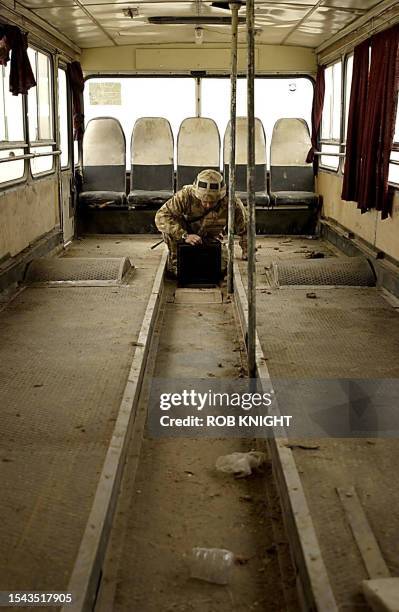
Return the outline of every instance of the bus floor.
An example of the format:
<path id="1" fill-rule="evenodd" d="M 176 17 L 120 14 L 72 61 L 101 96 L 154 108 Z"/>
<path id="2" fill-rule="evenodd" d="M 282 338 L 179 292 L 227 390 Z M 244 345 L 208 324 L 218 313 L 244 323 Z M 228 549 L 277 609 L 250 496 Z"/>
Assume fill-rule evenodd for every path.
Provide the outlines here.
<path id="1" fill-rule="evenodd" d="M 199 379 L 209 380 L 210 385 L 219 378 L 237 379 L 245 373 L 246 357 L 233 304 L 222 290 L 176 289 L 175 283 L 166 281 L 165 298 L 156 329 L 140 400 L 136 428 L 131 444 L 96 606 L 96 612 L 137 610 L 141 612 L 216 612 L 260 610 L 277 611 L 298 609 L 287 540 L 284 535 L 278 499 L 274 486 L 270 465 L 261 473 L 240 479 L 216 471 L 215 462 L 219 456 L 237 452 L 246 452 L 256 447 L 254 439 L 173 437 L 164 432 L 163 437 L 153 437 L 146 421 L 150 387 L 158 378 L 189 382 Z M 198 547 L 230 549 L 237 557 L 230 584 L 223 586 L 190 578 L 189 561 L 192 547 Z"/>
<path id="2" fill-rule="evenodd" d="M 0 450 L 0 480 L 2 503 L 0 527 L 0 590 L 66 591 L 70 574 L 82 537 L 124 389 L 140 328 L 162 252 L 149 250 L 155 238 L 143 236 L 93 236 L 73 242 L 63 255 L 67 257 L 94 257 L 129 256 L 136 267 L 130 279 L 120 286 L 27 287 L 15 294 L 12 300 L 2 304 L 0 311 L 0 400 L 2 423 Z"/>
<path id="3" fill-rule="evenodd" d="M 399 330 L 398 301 L 393 298 L 387 299 L 383 291 L 374 287 L 307 288 L 298 286 L 276 289 L 269 281 L 268 267 L 273 260 L 305 258 L 313 252 L 321 252 L 327 257 L 343 256 L 335 247 L 326 241 L 287 237 L 257 238 L 257 330 L 271 379 L 312 379 L 329 384 L 327 379 L 373 379 L 378 389 L 379 379 L 399 379 Z M 333 437 L 303 440 L 292 440 L 293 452 L 336 600 L 341 610 L 368 610 L 361 593 L 361 581 L 370 578 L 349 524 L 349 517 L 337 492 L 338 487 L 346 491 L 354 488 L 391 576 L 398 576 L 399 490 L 397 486 L 397 467 L 399 463 L 399 445 L 397 437 L 384 437 L 384 429 L 375 437 L 341 439 Z M 246 266 L 239 264 L 245 287 Z M 342 419 L 347 422 L 347 411 L 342 411 Z"/>

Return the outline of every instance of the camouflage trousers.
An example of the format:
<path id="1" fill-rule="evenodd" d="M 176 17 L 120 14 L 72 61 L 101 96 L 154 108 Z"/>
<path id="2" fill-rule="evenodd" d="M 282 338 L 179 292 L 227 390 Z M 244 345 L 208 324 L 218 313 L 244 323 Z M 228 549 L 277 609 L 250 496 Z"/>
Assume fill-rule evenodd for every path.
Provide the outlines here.
<path id="1" fill-rule="evenodd" d="M 170 274 L 177 276 L 177 247 L 178 241 L 171 238 L 169 234 L 163 233 L 162 235 L 169 252 L 167 264 L 167 269 Z M 221 255 L 221 271 L 223 275 L 227 269 L 227 262 L 228 254 L 226 245 L 222 242 Z"/>

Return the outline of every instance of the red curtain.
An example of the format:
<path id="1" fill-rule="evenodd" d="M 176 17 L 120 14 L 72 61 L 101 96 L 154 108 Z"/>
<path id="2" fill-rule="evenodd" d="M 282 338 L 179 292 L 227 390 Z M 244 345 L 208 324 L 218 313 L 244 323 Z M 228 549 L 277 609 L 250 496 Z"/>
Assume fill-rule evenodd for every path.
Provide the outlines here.
<path id="1" fill-rule="evenodd" d="M 9 54 L 11 50 L 11 60 L 9 84 L 9 90 L 13 95 L 26 94 L 30 88 L 36 85 L 35 78 L 29 60 L 27 52 L 28 43 L 27 42 L 27 35 L 22 33 L 18 27 L 4 24 L 0 25 L 0 39 L 1 46 L 0 61 L 0 65 L 7 65 L 10 58 Z"/>
<path id="2" fill-rule="evenodd" d="M 71 86 L 72 93 L 74 139 L 79 141 L 83 139 L 84 125 L 83 101 L 84 79 L 80 63 L 76 61 L 67 64 L 67 72 Z"/>
<path id="3" fill-rule="evenodd" d="M 382 212 L 382 219 L 386 218 L 391 212 L 392 206 L 392 195 L 389 191 L 388 184 L 389 163 L 393 141 L 396 115 L 399 77 L 398 51 L 399 35 L 399 24 L 387 30 L 378 34 L 371 39 L 371 58 L 367 102 L 363 124 L 364 134 L 363 140 L 361 170 L 359 179 L 358 206 L 363 212 L 375 208 Z"/>
<path id="4" fill-rule="evenodd" d="M 318 133 L 320 128 L 322 116 L 325 92 L 325 70 L 324 66 L 319 66 L 318 68 L 312 106 L 312 129 L 311 140 L 312 146 L 308 153 L 306 161 L 308 163 L 313 162 L 315 173 L 317 173 L 318 163 L 318 156 L 314 155 L 318 145 Z"/>
<path id="5" fill-rule="evenodd" d="M 343 185 L 342 195 L 342 199 L 357 202 L 359 197 L 359 189 L 361 182 L 361 172 L 362 154 L 364 142 L 363 139 L 364 133 L 363 124 L 365 119 L 368 89 L 369 67 L 369 55 L 370 41 L 368 40 L 358 45 L 354 50 L 353 69 L 347 133 L 346 144 L 346 150 Z"/>

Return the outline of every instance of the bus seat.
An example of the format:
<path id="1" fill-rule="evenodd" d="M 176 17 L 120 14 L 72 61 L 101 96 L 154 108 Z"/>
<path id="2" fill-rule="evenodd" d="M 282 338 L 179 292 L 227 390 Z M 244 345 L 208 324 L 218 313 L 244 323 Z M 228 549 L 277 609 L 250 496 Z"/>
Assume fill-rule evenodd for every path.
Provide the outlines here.
<path id="1" fill-rule="evenodd" d="M 258 206 L 269 206 L 269 197 L 267 192 L 266 143 L 266 139 L 263 125 L 260 119 L 255 118 L 255 204 Z M 237 117 L 236 126 L 236 194 L 246 205 L 247 201 L 247 117 Z M 224 136 L 223 155 L 224 169 L 225 179 L 228 185 L 229 175 L 230 147 L 231 139 L 231 124 L 229 120 Z"/>
<path id="2" fill-rule="evenodd" d="M 102 206 L 113 205 L 126 205 L 126 146 L 124 132 L 118 120 L 110 117 L 97 117 L 89 121 L 86 127 L 83 139 L 83 178 L 82 191 L 79 196 L 79 203 L 86 205 L 98 205 Z"/>
<path id="3" fill-rule="evenodd" d="M 128 198 L 128 204 L 135 207 L 154 206 L 159 207 L 172 197 L 174 192 L 174 146 L 172 130 L 169 121 L 162 117 L 142 117 L 135 122 L 131 139 L 131 189 Z"/>
<path id="4" fill-rule="evenodd" d="M 185 185 L 192 184 L 195 178 L 199 172 L 205 169 L 212 169 L 220 171 L 220 137 L 218 127 L 213 119 L 201 117 L 191 117 L 183 120 L 180 126 L 177 141 L 177 190 L 181 189 Z"/>
<path id="5" fill-rule="evenodd" d="M 270 193 L 272 205 L 287 204 L 302 204 L 310 206 L 317 205 L 320 197 L 315 193 L 313 168 L 312 164 L 306 163 L 306 157 L 311 146 L 311 142 L 308 127 L 305 120 L 296 118 L 283 118 L 276 122 L 273 129 L 271 148 Z"/>

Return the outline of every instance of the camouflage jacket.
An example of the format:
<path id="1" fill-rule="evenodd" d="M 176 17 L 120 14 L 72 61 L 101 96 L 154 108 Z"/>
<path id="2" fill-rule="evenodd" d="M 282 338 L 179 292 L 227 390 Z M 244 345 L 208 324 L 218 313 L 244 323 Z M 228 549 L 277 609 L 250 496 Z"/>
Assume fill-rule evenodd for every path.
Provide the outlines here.
<path id="1" fill-rule="evenodd" d="M 180 190 L 157 211 L 155 218 L 156 227 L 163 233 L 167 234 L 173 240 L 177 241 L 181 240 L 184 233 L 199 235 L 204 238 L 220 238 L 226 233 L 228 216 L 228 195 L 218 201 L 214 208 L 207 214 L 201 202 L 194 194 L 192 185 L 187 185 Z M 246 249 L 247 237 L 247 213 L 240 199 L 235 198 L 235 233 L 240 236 L 240 245 Z"/>

